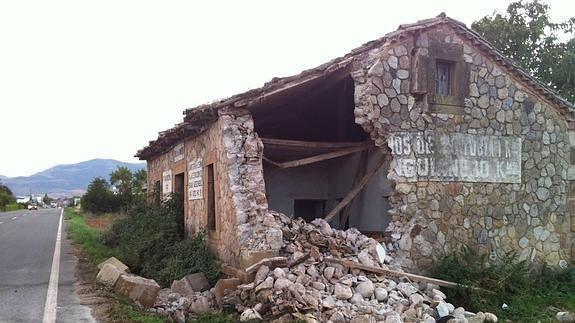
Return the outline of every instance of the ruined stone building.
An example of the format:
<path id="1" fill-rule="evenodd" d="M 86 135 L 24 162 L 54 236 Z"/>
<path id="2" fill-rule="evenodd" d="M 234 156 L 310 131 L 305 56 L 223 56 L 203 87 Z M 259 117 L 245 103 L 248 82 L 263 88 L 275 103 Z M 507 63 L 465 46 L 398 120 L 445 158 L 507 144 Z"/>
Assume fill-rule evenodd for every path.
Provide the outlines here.
<path id="1" fill-rule="evenodd" d="M 148 163 L 148 188 L 161 188 L 163 194 L 178 192 L 185 196 L 185 229 L 191 234 L 205 228 L 209 231 L 208 244 L 219 258 L 234 266 L 244 267 L 280 249 L 282 230 L 269 214 L 271 210 L 308 220 L 327 216 L 334 227 L 355 227 L 364 232 L 380 236 L 402 261 L 406 268 L 425 269 L 434 257 L 454 251 L 464 245 L 473 247 L 495 260 L 510 251 L 516 251 L 520 259 L 557 266 L 575 256 L 575 108 L 504 56 L 476 33 L 456 20 L 441 15 L 435 18 L 405 25 L 379 39 L 369 42 L 341 57 L 293 76 L 273 79 L 260 88 L 184 111 L 183 122 L 164 132 L 136 154 Z"/>

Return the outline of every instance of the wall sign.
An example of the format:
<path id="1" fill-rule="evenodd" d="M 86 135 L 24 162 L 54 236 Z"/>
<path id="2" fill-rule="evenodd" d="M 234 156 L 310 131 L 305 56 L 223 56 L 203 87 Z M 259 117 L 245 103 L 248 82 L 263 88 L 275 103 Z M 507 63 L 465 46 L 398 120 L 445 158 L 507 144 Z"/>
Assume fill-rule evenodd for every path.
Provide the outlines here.
<path id="1" fill-rule="evenodd" d="M 169 198 L 171 193 L 172 193 L 172 170 L 168 170 L 163 172 L 162 177 L 162 193 L 164 198 Z"/>
<path id="2" fill-rule="evenodd" d="M 188 164 L 188 200 L 197 200 L 203 198 L 203 176 L 202 159 L 196 159 Z"/>
<path id="3" fill-rule="evenodd" d="M 419 181 L 453 181 L 476 182 L 521 183 L 521 138 L 517 137 L 453 133 L 437 134 L 433 132 L 398 132 L 390 134 L 388 144 L 392 151 L 395 163 L 394 170 L 399 176 L 410 182 Z"/>
<path id="4" fill-rule="evenodd" d="M 183 159 L 184 159 L 184 145 L 185 144 L 181 143 L 177 145 L 173 148 L 174 163 L 175 162 L 177 162 Z"/>

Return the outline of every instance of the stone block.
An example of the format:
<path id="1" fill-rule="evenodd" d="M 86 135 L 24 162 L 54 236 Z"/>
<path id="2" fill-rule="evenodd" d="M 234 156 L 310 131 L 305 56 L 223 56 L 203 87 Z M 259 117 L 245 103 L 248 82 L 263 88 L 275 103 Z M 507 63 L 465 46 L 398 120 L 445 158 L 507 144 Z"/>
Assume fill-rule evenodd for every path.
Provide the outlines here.
<path id="1" fill-rule="evenodd" d="M 210 285 L 207 279 L 204 274 L 205 273 L 193 273 L 195 274 L 186 275 L 188 276 L 184 277 L 189 283 L 193 290 L 197 292 L 201 292 L 209 289 Z"/>
<path id="2" fill-rule="evenodd" d="M 115 286 L 115 291 L 120 294 L 147 308 L 153 306 L 161 287 L 153 280 L 134 275 L 129 275 L 121 275 Z"/>
<path id="3" fill-rule="evenodd" d="M 114 266 L 119 270 L 123 272 L 129 272 L 129 268 L 115 257 L 111 257 L 99 264 L 97 265 L 98 269 L 102 269 L 102 267 L 106 264 L 110 264 Z"/>
<path id="4" fill-rule="evenodd" d="M 239 278 L 242 282 L 244 285 L 253 281 L 255 277 L 255 273 L 247 274 L 244 270 L 233 267 L 226 264 L 221 265 L 221 272 L 226 276 Z"/>
<path id="5" fill-rule="evenodd" d="M 188 296 L 192 295 L 195 291 L 194 290 L 191 286 L 186 278 L 184 276 L 184 278 L 177 280 L 173 281 L 170 289 L 172 293 L 177 293 L 183 296 Z"/>
<path id="6" fill-rule="evenodd" d="M 105 263 L 101 268 L 96 277 L 97 281 L 109 287 L 113 288 L 121 275 L 126 273 L 118 269 L 117 267 L 110 263 Z"/>
<path id="7" fill-rule="evenodd" d="M 183 296 L 188 296 L 193 294 L 196 292 L 201 292 L 206 290 L 210 288 L 209 282 L 203 273 L 196 273 L 187 276 L 179 280 L 175 280 L 172 282 L 171 289 L 172 292 L 177 293 Z"/>
<path id="8" fill-rule="evenodd" d="M 225 294 L 226 290 L 235 290 L 241 283 L 240 279 L 236 278 L 230 278 L 226 279 L 219 279 L 215 286 L 215 296 L 218 303 L 220 304 Z"/>
<path id="9" fill-rule="evenodd" d="M 279 250 L 259 250 L 255 251 L 247 250 L 242 250 L 240 258 L 240 267 L 243 269 L 247 268 L 252 265 L 263 259 L 275 257 L 279 255 Z"/>

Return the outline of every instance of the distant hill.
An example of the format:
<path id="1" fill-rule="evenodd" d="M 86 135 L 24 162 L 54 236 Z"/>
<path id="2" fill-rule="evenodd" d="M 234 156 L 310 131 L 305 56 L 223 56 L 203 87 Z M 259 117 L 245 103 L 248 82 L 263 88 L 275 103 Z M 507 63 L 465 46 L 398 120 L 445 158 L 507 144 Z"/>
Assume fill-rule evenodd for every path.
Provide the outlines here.
<path id="1" fill-rule="evenodd" d="M 47 193 L 53 196 L 63 196 L 80 195 L 84 193 L 88 185 L 94 177 L 101 177 L 109 181 L 109 175 L 120 166 L 128 167 L 131 171 L 136 171 L 140 169 L 145 169 L 146 163 L 128 163 L 110 159 L 94 159 L 74 164 L 68 164 L 58 165 L 32 175 L 27 177 L 8 177 L 0 175 L 0 180 L 12 190 L 15 195 L 26 195 L 30 193 L 41 194 Z"/>

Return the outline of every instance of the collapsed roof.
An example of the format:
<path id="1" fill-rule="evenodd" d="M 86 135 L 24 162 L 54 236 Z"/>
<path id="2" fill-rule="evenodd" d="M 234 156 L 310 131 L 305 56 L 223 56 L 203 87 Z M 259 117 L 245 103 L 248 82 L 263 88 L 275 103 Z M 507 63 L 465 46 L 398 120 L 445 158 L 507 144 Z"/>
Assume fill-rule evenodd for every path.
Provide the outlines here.
<path id="1" fill-rule="evenodd" d="M 147 160 L 152 157 L 166 152 L 183 139 L 195 137 L 207 129 L 212 122 L 216 120 L 218 115 L 217 111 L 225 107 L 255 109 L 276 103 L 287 97 L 295 95 L 303 89 L 311 87 L 326 81 L 340 80 L 351 72 L 352 63 L 359 61 L 364 58 L 370 50 L 377 48 L 388 42 L 401 41 L 413 33 L 428 29 L 443 24 L 450 26 L 453 30 L 463 38 L 468 40 L 478 49 L 505 68 L 507 72 L 528 85 L 534 91 L 550 101 L 567 120 L 575 122 L 575 107 L 543 83 L 535 78 L 504 55 L 476 32 L 468 28 L 461 22 L 441 14 L 434 18 L 418 21 L 417 23 L 400 25 L 396 31 L 387 34 L 379 39 L 368 42 L 346 54 L 314 68 L 303 71 L 296 75 L 280 78 L 274 78 L 259 88 L 251 90 L 226 98 L 185 110 L 183 121 L 170 129 L 160 132 L 157 139 L 150 141 L 148 145 L 137 152 L 135 156 L 142 160 Z"/>

